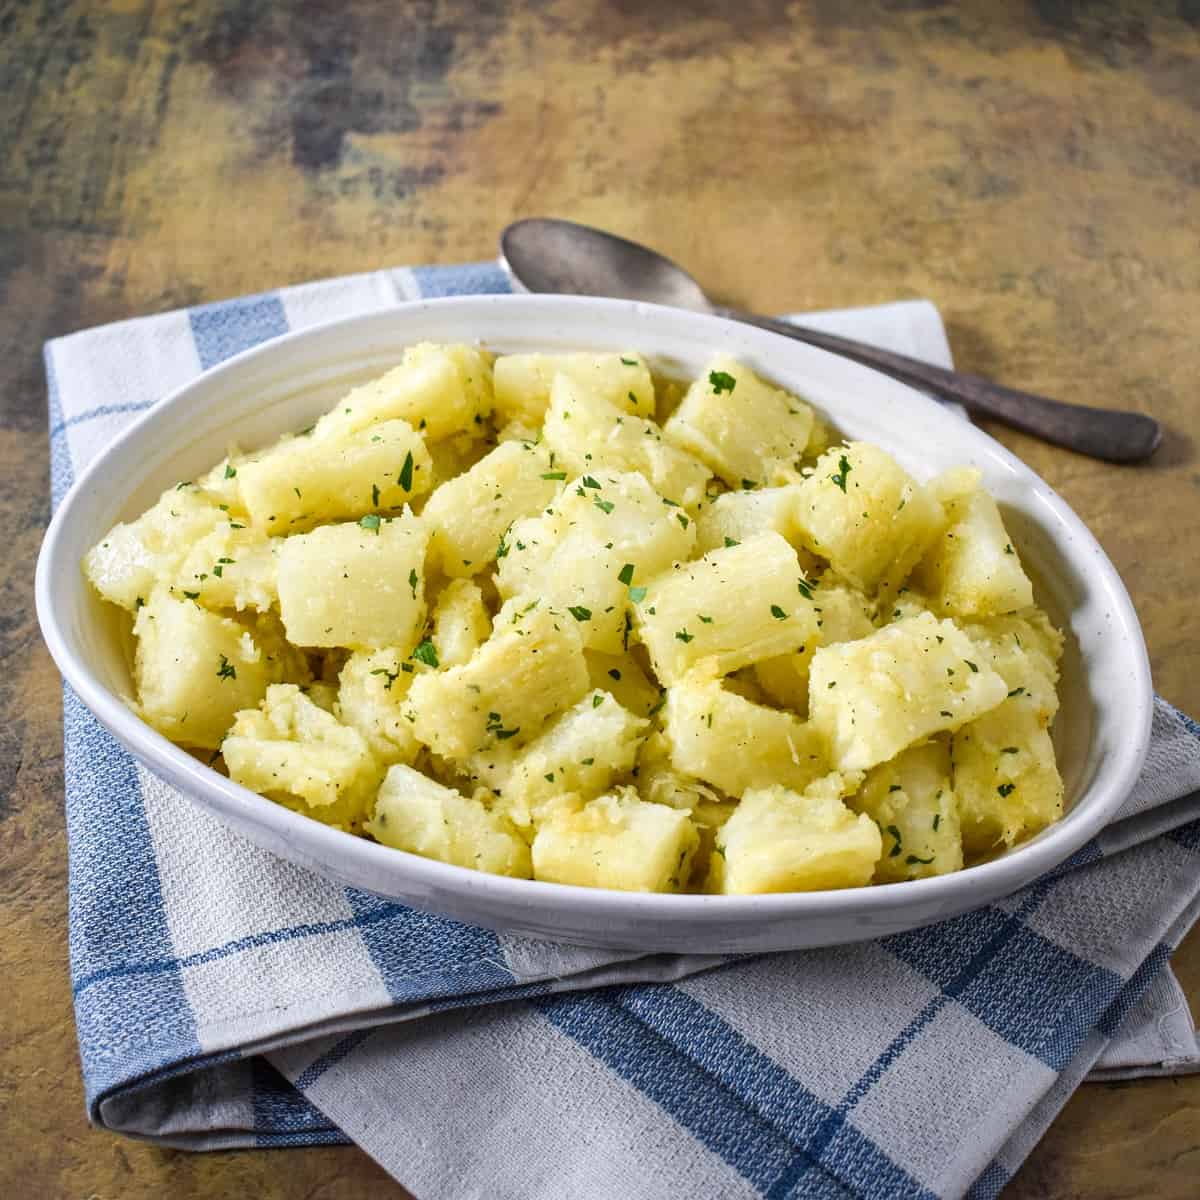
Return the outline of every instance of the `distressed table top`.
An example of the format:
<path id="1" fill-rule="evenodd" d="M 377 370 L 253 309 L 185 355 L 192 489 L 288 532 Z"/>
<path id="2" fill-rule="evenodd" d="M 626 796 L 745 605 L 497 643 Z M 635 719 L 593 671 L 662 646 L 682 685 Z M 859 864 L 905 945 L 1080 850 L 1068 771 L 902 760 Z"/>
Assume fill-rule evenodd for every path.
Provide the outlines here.
<path id="1" fill-rule="evenodd" d="M 769 312 L 929 296 L 941 307 L 961 366 L 1070 401 L 1145 409 L 1167 422 L 1168 436 L 1153 466 L 1133 470 L 1095 463 L 998 431 L 1090 523 L 1124 576 L 1143 619 L 1159 692 L 1183 708 L 1200 713 L 1200 629 L 1194 619 L 1200 560 L 1196 306 L 1200 286 L 1200 7 L 1195 0 L 1085 7 L 1061 0 L 950 6 L 931 0 L 740 2 L 733 22 L 713 1 L 547 0 L 531 5 L 260 0 L 58 2 L 0 4 L 0 412 L 0 904 L 4 1037 L 0 1046 L 0 1193 L 16 1196 L 185 1197 L 242 1192 L 266 1197 L 406 1194 L 355 1148 L 188 1156 L 90 1131 L 84 1119 L 67 978 L 59 682 L 38 637 L 32 607 L 32 564 L 47 515 L 46 418 L 39 349 L 45 338 L 114 319 L 380 265 L 479 259 L 493 254 L 497 230 L 516 215 L 557 214 L 613 228 L 672 253 L 721 297 Z M 1010 1197 L 1193 1196 L 1200 1157 L 1200 1075 L 1187 1079 L 1082 1087 L 1007 1191 Z M 1192 935 L 1175 960 L 1187 991 L 1200 1002 L 1200 936 Z"/>

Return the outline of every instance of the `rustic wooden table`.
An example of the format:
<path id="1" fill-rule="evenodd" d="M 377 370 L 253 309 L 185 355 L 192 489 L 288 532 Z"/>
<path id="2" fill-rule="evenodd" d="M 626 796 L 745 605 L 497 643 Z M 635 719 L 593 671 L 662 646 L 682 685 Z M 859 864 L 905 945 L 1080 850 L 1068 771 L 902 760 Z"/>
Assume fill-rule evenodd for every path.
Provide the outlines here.
<path id="1" fill-rule="evenodd" d="M 1099 464 L 997 431 L 1089 521 L 1123 574 L 1143 620 L 1159 692 L 1200 713 L 1200 628 L 1194 621 L 1200 562 L 1196 305 L 1200 290 L 1200 8 L 1194 0 L 1093 7 L 1049 0 L 1026 4 L 742 0 L 731 20 L 718 2 L 553 0 L 534 5 L 236 0 L 81 2 L 0 3 L 0 406 L 0 902 L 3 1033 L 0 1054 L 0 1193 L 13 1197 L 378 1196 L 406 1194 L 356 1149 L 187 1155 L 93 1132 L 84 1119 L 69 995 L 58 678 L 38 638 L 31 600 L 32 565 L 47 515 L 46 413 L 39 349 L 45 338 L 114 319 L 376 266 L 490 257 L 499 227 L 517 215 L 558 214 L 615 228 L 675 255 L 721 296 L 768 312 L 929 296 L 941 307 L 961 366 L 1066 400 L 1152 410 L 1170 429 L 1154 465 L 1133 470 Z M 1200 1158 L 1200 1078 L 1082 1087 L 1007 1191 L 1009 1197 L 1194 1197 Z M 1175 959 L 1186 988 L 1200 1002 L 1200 936 L 1192 935 Z"/>

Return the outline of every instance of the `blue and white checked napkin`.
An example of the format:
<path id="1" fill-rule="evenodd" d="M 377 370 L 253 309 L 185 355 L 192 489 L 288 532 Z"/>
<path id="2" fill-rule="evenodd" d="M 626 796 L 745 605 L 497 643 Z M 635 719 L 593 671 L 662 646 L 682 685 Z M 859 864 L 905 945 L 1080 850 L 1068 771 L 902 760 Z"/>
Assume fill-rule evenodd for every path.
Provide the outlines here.
<path id="1" fill-rule="evenodd" d="M 713 1197 L 994 1197 L 1083 1078 L 1200 1070 L 1195 1026 L 1167 959 L 1200 910 L 1200 727 L 1159 700 L 1148 767 L 1114 824 L 1057 872 L 1000 904 L 925 930 L 864 945 L 743 960 L 665 955 L 635 958 L 508 937 L 445 921 L 315 877 L 246 843 L 143 769 L 108 736 L 69 690 L 64 697 L 72 975 L 82 1064 L 91 1119 L 114 1130 L 192 1149 L 356 1141 L 422 1200 Z M 47 345 L 54 502 L 109 439 L 164 394 L 237 351 L 285 331 L 419 297 L 508 290 L 495 266 L 387 270 L 126 322 L 65 337 Z M 949 351 L 936 309 L 918 302 L 806 317 L 811 322 L 949 365 Z"/>

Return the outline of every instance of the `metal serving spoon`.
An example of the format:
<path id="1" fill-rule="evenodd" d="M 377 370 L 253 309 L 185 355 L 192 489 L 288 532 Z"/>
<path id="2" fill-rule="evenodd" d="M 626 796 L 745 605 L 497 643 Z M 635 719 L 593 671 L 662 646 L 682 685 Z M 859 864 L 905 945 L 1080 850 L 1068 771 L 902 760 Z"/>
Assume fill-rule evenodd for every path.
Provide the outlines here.
<path id="1" fill-rule="evenodd" d="M 854 340 L 713 304 L 685 269 L 646 247 L 595 228 L 558 219 L 532 218 L 509 224 L 500 237 L 501 262 L 515 281 L 527 291 L 623 298 L 659 303 L 738 320 L 805 342 L 871 367 L 911 385 L 958 402 L 971 411 L 1086 455 L 1114 462 L 1138 462 L 1150 457 L 1161 441 L 1160 423 L 1145 414 L 1072 405 L 1005 387 L 984 378 L 939 367 Z"/>

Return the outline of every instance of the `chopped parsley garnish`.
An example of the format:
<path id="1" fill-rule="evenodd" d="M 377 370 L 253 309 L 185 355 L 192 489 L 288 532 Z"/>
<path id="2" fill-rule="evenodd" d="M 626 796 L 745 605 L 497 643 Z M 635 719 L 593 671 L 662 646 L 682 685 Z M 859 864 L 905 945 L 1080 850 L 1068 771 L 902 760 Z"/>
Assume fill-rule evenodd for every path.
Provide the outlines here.
<path id="1" fill-rule="evenodd" d="M 399 671 L 391 671 L 385 668 L 374 669 L 369 673 L 373 676 L 386 676 L 384 685 L 385 689 L 390 691 L 395 680 L 398 677 Z"/>
<path id="2" fill-rule="evenodd" d="M 182 594 L 188 599 L 193 600 L 197 600 L 200 594 L 198 591 L 194 592 L 190 592 L 185 590 Z"/>
<path id="3" fill-rule="evenodd" d="M 719 395 L 725 392 L 733 392 L 736 386 L 736 379 L 728 373 L 719 371 L 710 371 L 709 376 L 709 382 L 715 394 Z"/>
<path id="4" fill-rule="evenodd" d="M 189 480 L 184 480 L 177 484 L 175 490 L 178 491 L 188 487 L 193 486 L 193 482 Z"/>
<path id="5" fill-rule="evenodd" d="M 376 514 L 367 514 L 362 517 L 358 523 L 363 529 L 373 532 L 377 537 L 378 535 L 381 523 L 381 518 Z"/>
<path id="6" fill-rule="evenodd" d="M 772 604 L 770 608 L 772 616 L 779 620 L 783 620 L 787 618 L 787 613 L 780 606 Z"/>
<path id="7" fill-rule="evenodd" d="M 566 479 L 566 471 L 552 471 L 550 472 L 544 473 L 540 476 L 544 480 L 556 480 L 561 481 Z"/>
<path id="8" fill-rule="evenodd" d="M 507 556 L 509 552 L 510 548 L 506 540 L 507 534 L 511 528 L 511 524 L 500 536 L 495 557 L 498 560 Z"/>
<path id="9" fill-rule="evenodd" d="M 595 506 L 606 514 L 611 514 L 615 506 L 612 502 L 603 500 L 596 496 L 593 501 Z"/>
<path id="10" fill-rule="evenodd" d="M 911 865 L 919 864 L 928 865 L 934 861 L 934 856 L 924 858 L 914 855 L 908 855 L 905 860 L 906 864 Z"/>
<path id="11" fill-rule="evenodd" d="M 680 641 L 686 644 L 693 640 L 694 636 L 689 633 L 686 628 L 675 632 L 675 639 Z"/>
<path id="12" fill-rule="evenodd" d="M 416 594 L 419 577 L 415 569 L 410 569 L 408 580 L 412 594 L 412 598 L 416 600 Z"/>
<path id="13" fill-rule="evenodd" d="M 893 784 L 888 788 L 889 793 L 895 792 L 901 790 L 901 786 L 897 784 Z"/>
<path id="14" fill-rule="evenodd" d="M 624 625 L 622 638 L 624 650 L 628 650 L 629 644 L 629 636 L 632 629 L 632 619 L 627 609 L 624 618 Z M 641 597 L 635 598 L 633 592 L 640 591 L 644 596 L 645 588 L 630 590 L 630 598 L 636 603 Z"/>
<path id="15" fill-rule="evenodd" d="M 712 624 L 714 620 L 712 616 L 701 614 L 697 614 L 699 620 L 705 624 Z"/>
<path id="16" fill-rule="evenodd" d="M 235 477 L 238 471 L 231 465 L 227 463 L 224 472 L 224 478 L 229 479 Z"/>
<path id="17" fill-rule="evenodd" d="M 569 606 L 568 611 L 578 622 L 582 622 L 590 620 L 592 615 L 591 610 L 582 606 Z"/>
<path id="18" fill-rule="evenodd" d="M 1006 544 L 1003 552 L 1007 555 L 1014 555 L 1015 552 L 1010 544 Z"/>
<path id="19" fill-rule="evenodd" d="M 398 480 L 399 484 L 405 492 L 410 492 L 412 487 L 414 464 L 411 451 L 406 454 L 404 462 L 398 474 Z"/>
<path id="20" fill-rule="evenodd" d="M 620 358 L 620 362 L 625 365 L 630 366 L 638 366 L 639 364 L 636 359 L 633 360 L 627 359 L 622 356 Z"/>
<path id="21" fill-rule="evenodd" d="M 724 541 L 724 547 L 729 548 L 739 545 L 739 541 L 725 534 Z"/>
<path id="22" fill-rule="evenodd" d="M 592 696 L 592 707 L 597 708 L 603 704 L 604 697 L 604 693 L 598 693 Z"/>
<path id="23" fill-rule="evenodd" d="M 608 670 L 608 674 L 613 680 L 620 681 L 621 677 L 621 673 L 619 669 L 614 668 Z"/>
<path id="24" fill-rule="evenodd" d="M 741 481 L 741 488 L 744 490 L 755 490 L 758 486 L 758 481 L 743 478 Z"/>
<path id="25" fill-rule="evenodd" d="M 372 507 L 379 507 L 380 495 L 380 490 L 377 484 L 373 483 L 371 491 L 372 495 Z"/>
<path id="26" fill-rule="evenodd" d="M 520 728 L 517 727 L 509 730 L 501 729 L 495 729 L 495 735 L 498 740 L 507 740 L 515 736 L 520 732 Z"/>
<path id="27" fill-rule="evenodd" d="M 601 489 L 601 484 L 589 475 L 584 475 L 581 481 L 583 488 Z"/>
<path id="28" fill-rule="evenodd" d="M 413 659 L 433 668 L 437 668 L 439 663 L 436 651 L 431 639 L 427 637 L 415 648 L 410 656 Z"/>
<path id="29" fill-rule="evenodd" d="M 1007 693 L 1007 697 L 1010 698 L 1026 694 L 1025 693 L 1025 687 L 1017 687 Z"/>
<path id="30" fill-rule="evenodd" d="M 812 586 L 802 579 L 798 581 L 798 590 L 803 597 L 810 601 L 813 599 L 812 590 Z"/>
<path id="31" fill-rule="evenodd" d="M 629 598 L 632 603 L 637 604 L 641 602 L 645 597 L 648 589 L 644 586 L 629 587 Z"/>
<path id="32" fill-rule="evenodd" d="M 555 779 L 555 776 L 553 772 L 544 774 L 543 778 L 547 781 L 553 783 Z"/>
<path id="33" fill-rule="evenodd" d="M 830 476 L 830 479 L 845 493 L 847 489 L 847 477 L 852 468 L 847 458 L 843 454 L 839 459 L 839 473 Z"/>
<path id="34" fill-rule="evenodd" d="M 653 716 L 659 712 L 663 707 L 666 701 L 667 694 L 665 689 L 660 692 L 659 700 L 647 711 L 647 716 Z"/>
<path id="35" fill-rule="evenodd" d="M 594 764 L 594 757 L 589 757 L 581 760 L 582 765 L 589 766 Z"/>
<path id="36" fill-rule="evenodd" d="M 939 828 L 941 818 L 941 814 L 937 812 L 934 816 L 932 824 L 932 829 L 936 832 Z"/>
<path id="37" fill-rule="evenodd" d="M 950 711 L 946 710 L 940 710 L 940 715 L 947 718 L 952 718 L 954 714 Z"/>
<path id="38" fill-rule="evenodd" d="M 894 825 L 887 825 L 886 832 L 890 834 L 894 840 L 895 844 L 890 852 L 889 857 L 895 857 L 901 852 L 902 838 L 900 830 Z"/>
<path id="39" fill-rule="evenodd" d="M 689 525 L 689 517 L 681 513 L 675 515 L 682 528 L 687 529 Z"/>
<path id="40" fill-rule="evenodd" d="M 622 567 L 618 574 L 618 578 L 621 583 L 627 586 L 632 583 L 635 567 L 633 563 L 625 563 Z"/>
<path id="41" fill-rule="evenodd" d="M 229 661 L 223 653 L 220 657 L 219 669 L 216 673 L 218 678 L 223 679 L 236 679 L 237 675 L 235 667 Z"/>
<path id="42" fill-rule="evenodd" d="M 1001 749 L 1001 754 L 1015 754 L 1019 752 L 1018 746 L 1008 746 Z"/>
<path id="43" fill-rule="evenodd" d="M 1015 784 L 1011 783 L 1000 784 L 997 788 L 998 794 L 1002 797 L 1006 797 L 1012 793 L 1015 789 Z"/>
<path id="44" fill-rule="evenodd" d="M 978 673 L 979 668 L 975 663 L 969 660 L 964 659 L 964 661 L 971 671 L 973 673 Z"/>

